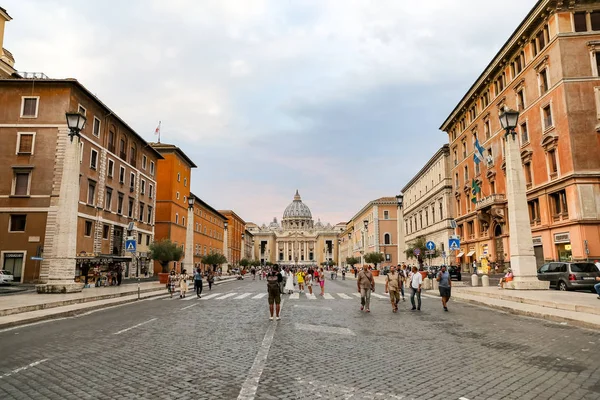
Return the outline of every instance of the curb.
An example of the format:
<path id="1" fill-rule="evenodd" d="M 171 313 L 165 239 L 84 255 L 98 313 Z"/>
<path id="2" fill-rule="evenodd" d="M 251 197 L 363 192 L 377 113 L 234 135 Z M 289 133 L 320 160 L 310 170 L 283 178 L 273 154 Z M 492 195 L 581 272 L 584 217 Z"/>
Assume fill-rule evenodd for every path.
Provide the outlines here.
<path id="1" fill-rule="evenodd" d="M 38 316 L 18 321 L 6 322 L 1 322 L 2 317 L 0 317 L 0 330 L 42 321 L 75 316 L 96 310 L 145 300 L 160 296 L 167 295 L 164 288 L 148 290 L 147 289 L 146 294 L 153 291 L 158 293 L 152 293 L 139 299 L 125 299 L 108 304 L 92 304 L 96 301 L 91 300 L 70 304 L 65 304 L 65 306 L 86 303 L 92 303 L 87 307 L 75 310 L 64 311 L 51 314 Z M 216 286 L 237 280 L 238 279 L 227 279 L 219 281 L 215 281 L 212 285 Z M 95 300 L 106 300 L 114 298 L 129 296 L 137 294 L 137 290 L 135 293 L 129 293 L 123 296 L 115 296 Z M 46 309 L 59 308 L 61 306 L 55 306 L 53 307 L 41 308 L 31 311 L 38 311 Z M 7 316 L 12 315 L 23 314 L 23 312 L 6 315 Z"/>

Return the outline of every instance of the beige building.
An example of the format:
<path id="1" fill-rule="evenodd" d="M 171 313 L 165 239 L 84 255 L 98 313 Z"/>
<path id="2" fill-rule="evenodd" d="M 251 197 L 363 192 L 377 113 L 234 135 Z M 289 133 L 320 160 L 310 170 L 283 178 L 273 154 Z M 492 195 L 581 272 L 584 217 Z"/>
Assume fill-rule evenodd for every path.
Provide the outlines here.
<path id="1" fill-rule="evenodd" d="M 17 72 L 14 68 L 15 61 L 13 57 L 12 53 L 3 47 L 5 28 L 5 24 L 12 19 L 8 14 L 4 8 L 0 7 L 0 78 L 5 78 L 10 77 Z"/>
<path id="2" fill-rule="evenodd" d="M 418 237 L 423 237 L 428 241 L 433 241 L 440 253 L 439 257 L 430 260 L 424 256 L 424 261 L 433 265 L 439 265 L 451 261 L 442 257 L 442 251 L 449 257 L 448 248 L 449 235 L 454 234 L 449 224 L 452 218 L 451 209 L 452 195 L 450 150 L 448 145 L 444 145 L 406 185 L 402 190 L 404 197 L 403 208 L 404 212 L 401 227 L 404 231 L 404 248 L 408 248 Z"/>

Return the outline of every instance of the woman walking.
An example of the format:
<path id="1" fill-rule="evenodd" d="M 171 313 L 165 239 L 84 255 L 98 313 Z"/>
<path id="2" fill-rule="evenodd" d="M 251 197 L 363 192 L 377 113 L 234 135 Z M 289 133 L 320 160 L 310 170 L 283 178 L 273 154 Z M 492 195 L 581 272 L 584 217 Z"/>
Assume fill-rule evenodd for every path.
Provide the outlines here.
<path id="1" fill-rule="evenodd" d="M 188 275 L 186 274 L 186 270 L 184 269 L 181 274 L 179 278 L 180 296 L 180 298 L 185 298 L 188 290 L 187 280 L 189 279 Z"/>
<path id="2" fill-rule="evenodd" d="M 313 294 L 312 289 L 313 276 L 312 275 L 312 269 L 308 269 L 307 273 L 304 278 L 306 287 L 309 291 L 310 295 L 312 295 Z"/>
<path id="3" fill-rule="evenodd" d="M 202 274 L 200 268 L 197 268 L 194 274 L 194 287 L 198 298 L 201 298 L 202 288 L 203 290 L 202 278 Z"/>
<path id="4" fill-rule="evenodd" d="M 299 289 L 299 292 L 302 293 L 304 292 L 304 271 L 301 269 L 299 269 L 296 275 Z"/>
<path id="5" fill-rule="evenodd" d="M 294 291 L 294 275 L 288 268 L 286 272 L 287 278 L 284 290 L 289 294 L 292 294 Z"/>
<path id="6" fill-rule="evenodd" d="M 177 281 L 177 277 L 174 270 L 171 270 L 170 274 L 168 278 L 168 290 L 172 299 L 173 295 Z"/>
<path id="7" fill-rule="evenodd" d="M 319 277 L 319 283 L 321 290 L 320 296 L 324 296 L 324 292 L 325 276 L 323 267 L 320 268 Z"/>

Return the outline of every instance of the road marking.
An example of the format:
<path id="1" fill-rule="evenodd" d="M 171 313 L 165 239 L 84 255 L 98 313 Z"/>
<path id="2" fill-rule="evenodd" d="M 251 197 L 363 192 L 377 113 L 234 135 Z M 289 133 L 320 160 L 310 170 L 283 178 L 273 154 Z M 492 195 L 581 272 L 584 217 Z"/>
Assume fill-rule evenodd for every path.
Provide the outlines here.
<path id="1" fill-rule="evenodd" d="M 469 400 L 469 399 L 465 397 L 461 397 L 457 400 Z"/>
<path id="2" fill-rule="evenodd" d="M 315 294 L 306 294 L 306 297 L 310 300 L 316 300 L 316 298 Z"/>
<path id="3" fill-rule="evenodd" d="M 390 297 L 382 295 L 381 295 L 377 293 L 371 292 L 371 295 L 378 298 L 388 299 Z"/>
<path id="4" fill-rule="evenodd" d="M 257 295 L 252 297 L 252 299 L 260 299 L 266 296 L 268 294 L 266 293 L 261 293 Z"/>
<path id="5" fill-rule="evenodd" d="M 230 293 L 226 294 L 220 297 L 215 298 L 216 300 L 220 300 L 225 299 L 229 297 L 235 296 L 238 293 Z"/>
<path id="6" fill-rule="evenodd" d="M 188 309 L 197 305 L 199 303 L 195 303 L 193 304 L 182 308 L 179 310 L 184 310 Z"/>
<path id="7" fill-rule="evenodd" d="M 323 296 L 324 299 L 334 299 L 334 297 L 329 293 L 324 293 Z"/>
<path id="8" fill-rule="evenodd" d="M 192 295 L 184 297 L 182 300 L 184 301 L 188 301 L 193 300 L 197 298 L 197 295 L 195 295 L 195 291 Z"/>
<path id="9" fill-rule="evenodd" d="M 221 295 L 223 293 L 212 293 L 214 294 L 210 294 L 202 297 L 200 300 L 207 300 L 213 298 L 213 297 Z"/>
<path id="10" fill-rule="evenodd" d="M 240 400 L 253 400 L 255 397 L 260 379 L 265 367 L 268 355 L 273 339 L 276 328 L 278 324 L 271 322 L 266 332 L 261 345 L 246 379 L 242 385 L 240 392 L 237 399 Z M 281 302 L 281 309 L 283 309 L 284 299 Z"/>
<path id="11" fill-rule="evenodd" d="M 361 294 L 357 292 L 353 293 L 353 295 L 357 297 L 361 297 Z"/>
<path id="12" fill-rule="evenodd" d="M 294 293 L 290 295 L 289 299 L 293 299 L 295 300 L 299 299 L 299 295 L 301 294 L 298 293 Z"/>
<path id="13" fill-rule="evenodd" d="M 330 333 L 335 334 L 348 335 L 355 336 L 354 332 L 347 328 L 334 327 L 319 325 L 313 325 L 307 324 L 295 323 L 295 329 L 313 332 L 320 332 L 330 334 Z"/>
<path id="14" fill-rule="evenodd" d="M 43 360 L 36 361 L 27 365 L 28 366 L 21 367 L 11 371 L 2 375 L 0 375 L 0 379 L 2 379 L 10 376 L 38 365 L 43 363 L 47 361 L 49 359 L 41 359 Z"/>
<path id="15" fill-rule="evenodd" d="M 158 318 L 153 318 L 149 320 L 138 324 L 133 326 L 119 331 L 115 333 L 114 334 L 114 335 L 118 335 L 122 333 L 126 332 L 130 330 L 146 324 L 153 321 L 157 319 Z"/>
<path id="16" fill-rule="evenodd" d="M 332 311 L 332 308 L 328 307 L 315 306 L 305 305 L 295 305 L 292 307 L 305 308 L 303 309 L 323 310 Z"/>
<path id="17" fill-rule="evenodd" d="M 343 299 L 351 299 L 351 297 L 344 293 L 337 293 L 338 296 Z"/>
<path id="18" fill-rule="evenodd" d="M 243 299 L 251 295 L 253 293 L 245 293 L 241 295 L 234 298 L 235 300 L 242 299 Z"/>

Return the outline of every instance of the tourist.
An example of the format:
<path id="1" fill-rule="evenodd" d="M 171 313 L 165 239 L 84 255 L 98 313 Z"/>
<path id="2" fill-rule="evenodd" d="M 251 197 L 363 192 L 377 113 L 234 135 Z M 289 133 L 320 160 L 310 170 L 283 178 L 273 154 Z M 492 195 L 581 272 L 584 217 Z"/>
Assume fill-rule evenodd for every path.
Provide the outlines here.
<path id="1" fill-rule="evenodd" d="M 599 283 L 596 284 L 595 283 L 594 288 L 598 296 L 597 298 L 600 299 L 600 281 L 600 277 L 596 277 L 596 281 L 598 281 Z"/>
<path id="2" fill-rule="evenodd" d="M 421 288 L 423 280 L 422 274 L 418 273 L 418 269 L 416 266 L 412 266 L 411 289 L 411 299 L 412 307 L 411 311 L 418 310 L 420 311 L 421 307 Z M 415 307 L 415 294 L 417 296 L 418 306 L 419 307 Z"/>
<path id="3" fill-rule="evenodd" d="M 289 294 L 292 294 L 294 290 L 294 275 L 288 268 L 286 272 L 287 278 L 285 286 L 285 292 Z"/>
<path id="4" fill-rule="evenodd" d="M 301 269 L 300 268 L 296 274 L 297 280 L 297 281 L 300 293 L 304 293 L 304 271 Z"/>
<path id="5" fill-rule="evenodd" d="M 323 296 L 324 296 L 325 274 L 323 268 L 323 267 L 320 268 L 319 277 L 319 283 L 321 291 L 320 295 Z"/>
<path id="6" fill-rule="evenodd" d="M 285 270 L 277 265 L 278 267 L 279 272 L 280 270 L 280 275 L 282 276 L 282 280 L 280 282 L 280 291 L 281 293 L 285 293 L 285 287 L 287 280 L 287 276 Z M 279 270 L 279 267 L 280 268 L 282 269 Z"/>
<path id="7" fill-rule="evenodd" d="M 185 298 L 188 290 L 187 280 L 189 279 L 185 269 L 184 269 L 179 277 L 180 297 L 181 298 Z"/>
<path id="8" fill-rule="evenodd" d="M 507 271 L 507 272 L 503 278 L 502 277 L 498 286 L 502 289 L 503 289 L 505 283 L 512 281 L 514 277 L 511 267 Z"/>
<path id="9" fill-rule="evenodd" d="M 207 273 L 207 280 L 209 288 L 209 292 L 210 291 L 212 290 L 212 286 L 214 282 L 214 273 L 212 270 Z"/>
<path id="10" fill-rule="evenodd" d="M 398 303 L 400 298 L 400 294 L 399 290 L 402 285 L 400 274 L 396 271 L 396 267 L 392 265 L 389 272 L 386 277 L 385 288 L 385 293 L 389 293 L 390 299 L 392 306 L 392 310 L 395 314 L 398 309 Z"/>
<path id="11" fill-rule="evenodd" d="M 355 279 L 357 279 L 358 271 L 358 269 L 354 266 L 353 265 Z"/>
<path id="12" fill-rule="evenodd" d="M 177 277 L 174 270 L 171 270 L 170 274 L 168 278 L 168 290 L 172 299 L 173 295 L 177 281 Z"/>
<path id="13" fill-rule="evenodd" d="M 256 276 L 256 270 L 254 266 L 251 268 L 251 272 L 253 279 L 251 280 L 255 280 Z"/>
<path id="14" fill-rule="evenodd" d="M 444 311 L 448 311 L 447 304 L 451 296 L 451 281 L 449 273 L 445 265 L 441 265 L 441 270 L 438 274 L 436 279 L 439 283 L 439 291 L 442 301 Z"/>
<path id="15" fill-rule="evenodd" d="M 312 289 L 313 276 L 313 272 L 311 268 L 309 268 L 304 278 L 306 286 L 308 290 L 310 295 L 312 295 L 313 294 Z"/>
<path id="16" fill-rule="evenodd" d="M 365 310 L 365 312 L 370 312 L 370 302 L 371 292 L 374 291 L 375 286 L 375 282 L 372 273 L 368 270 L 366 266 L 363 266 L 363 270 L 358 274 L 357 279 L 357 285 L 358 291 L 361 295 L 361 304 L 360 311 Z"/>
<path id="17" fill-rule="evenodd" d="M 476 260 L 473 260 L 472 266 L 473 268 L 473 274 L 477 274 L 477 264 Z"/>
<path id="18" fill-rule="evenodd" d="M 194 274 L 194 288 L 196 292 L 198 298 L 201 298 L 201 295 L 203 287 L 202 278 L 202 274 L 200 268 L 197 268 Z"/>
<path id="19" fill-rule="evenodd" d="M 280 321 L 280 307 L 281 299 L 280 284 L 283 280 L 283 276 L 279 273 L 279 269 L 277 265 L 274 265 L 271 271 L 267 275 L 266 280 L 267 278 L 268 301 L 269 305 L 270 317 L 271 322 L 274 318 L 274 307 L 276 314 L 276 319 Z"/>
<path id="20" fill-rule="evenodd" d="M 342 267 L 342 280 L 345 280 L 346 271 L 346 267 Z"/>

